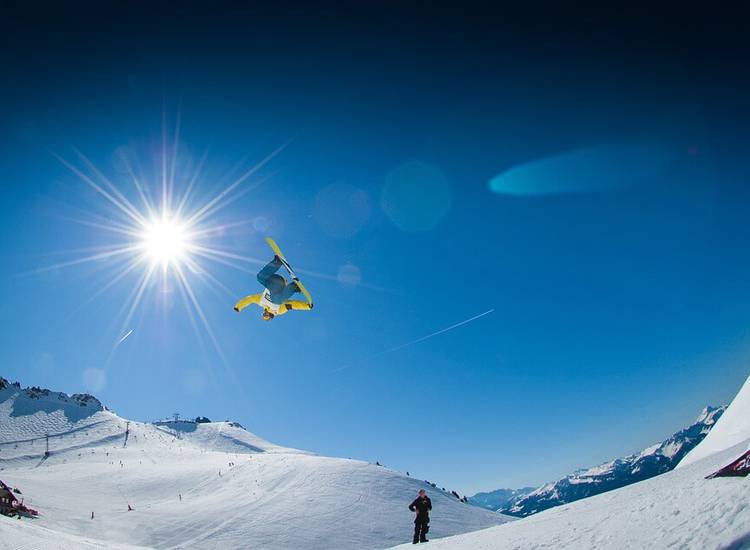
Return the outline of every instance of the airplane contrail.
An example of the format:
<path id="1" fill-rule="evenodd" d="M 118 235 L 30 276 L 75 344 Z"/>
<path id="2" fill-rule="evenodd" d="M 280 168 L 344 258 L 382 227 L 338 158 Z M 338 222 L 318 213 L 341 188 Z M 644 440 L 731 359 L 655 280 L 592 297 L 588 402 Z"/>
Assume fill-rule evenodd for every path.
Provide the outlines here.
<path id="1" fill-rule="evenodd" d="M 441 334 L 485 316 L 495 311 L 495 309 L 493 308 L 489 310 L 465 320 L 430 334 L 417 339 L 382 352 L 378 355 L 394 352 L 403 349 L 407 347 L 421 342 Z"/>
<path id="2" fill-rule="evenodd" d="M 133 329 L 130 329 L 129 331 L 122 336 L 116 344 L 115 347 L 118 346 L 130 336 L 133 331 Z"/>
<path id="3" fill-rule="evenodd" d="M 370 360 L 389 353 L 395 352 L 434 337 L 483 317 L 495 311 L 495 307 L 484 312 L 462 321 L 417 339 L 386 350 L 375 354 L 365 359 L 366 360 Z M 338 372 L 347 369 L 353 365 L 346 365 L 334 370 L 333 372 Z"/>

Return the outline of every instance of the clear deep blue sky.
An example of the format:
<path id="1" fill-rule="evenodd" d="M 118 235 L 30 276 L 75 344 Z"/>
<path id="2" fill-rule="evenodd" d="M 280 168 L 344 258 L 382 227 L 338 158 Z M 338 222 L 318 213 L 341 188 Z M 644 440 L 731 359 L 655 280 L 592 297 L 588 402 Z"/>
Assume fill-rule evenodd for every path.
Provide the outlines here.
<path id="1" fill-rule="evenodd" d="M 634 5 L 607 12 L 562 13 L 543 6 L 495 13 L 437 8 L 284 8 L 212 11 L 188 5 L 106 12 L 12 14 L 2 23 L 1 222 L 0 365 L 4 377 L 71 393 L 91 391 L 124 417 L 149 421 L 172 413 L 235 420 L 274 442 L 327 454 L 381 462 L 462 492 L 544 483 L 570 471 L 642 449 L 690 423 L 705 404 L 727 404 L 749 373 L 750 245 L 746 22 L 738 13 L 644 12 Z M 263 236 L 274 236 L 295 266 L 312 274 L 303 277 L 316 299 L 315 309 L 263 323 L 256 308 L 233 313 L 234 299 L 259 290 L 253 274 L 201 259 L 203 265 L 230 293 L 191 277 L 192 286 L 226 360 L 220 358 L 199 320 L 197 336 L 173 279 L 149 286 L 128 328 L 134 332 L 109 356 L 122 331 L 122 310 L 143 271 L 136 269 L 88 304 L 89 298 L 120 273 L 122 263 L 105 260 L 34 272 L 87 255 L 74 250 L 118 242 L 119 235 L 70 220 L 120 220 L 119 214 L 53 155 L 81 164 L 71 147 L 78 148 L 135 203 L 137 192 L 122 169 L 121 154 L 137 162 L 146 187 L 158 195 L 163 116 L 171 144 L 180 114 L 175 189 L 184 190 L 193 163 L 207 153 L 192 205 L 208 200 L 231 182 L 230 172 L 241 160 L 246 169 L 284 143 L 290 144 L 236 191 L 253 187 L 212 218 L 217 223 L 248 222 L 211 236 L 211 245 L 239 256 L 269 259 Z M 494 308 L 487 316 L 409 346 L 403 345 Z"/>

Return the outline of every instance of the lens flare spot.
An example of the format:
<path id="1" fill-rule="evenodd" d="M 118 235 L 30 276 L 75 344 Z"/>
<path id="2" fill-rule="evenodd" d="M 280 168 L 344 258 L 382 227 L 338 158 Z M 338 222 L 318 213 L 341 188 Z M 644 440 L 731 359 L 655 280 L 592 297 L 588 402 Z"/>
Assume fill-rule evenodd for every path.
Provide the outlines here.
<path id="1" fill-rule="evenodd" d="M 397 227 L 408 232 L 423 232 L 433 230 L 450 210 L 452 199 L 451 187 L 445 174 L 436 166 L 414 161 L 400 166 L 388 174 L 381 194 L 381 205 L 385 213 Z"/>
<path id="2" fill-rule="evenodd" d="M 84 386 L 87 390 L 95 393 L 103 390 L 106 384 L 106 373 L 104 370 L 96 368 L 89 368 L 83 371 L 82 377 Z"/>
<path id="3" fill-rule="evenodd" d="M 337 274 L 337 278 L 338 282 L 344 285 L 353 287 L 359 285 L 361 281 L 361 270 L 355 265 L 348 263 L 340 267 Z"/>
<path id="4" fill-rule="evenodd" d="M 665 145 L 646 143 L 642 144 L 612 145 L 595 146 L 563 153 L 542 158 L 509 168 L 492 179 L 488 184 L 491 191 L 501 194 L 528 197 L 539 197 L 556 195 L 590 193 L 606 191 L 651 183 L 662 175 L 677 157 L 673 149 Z"/>

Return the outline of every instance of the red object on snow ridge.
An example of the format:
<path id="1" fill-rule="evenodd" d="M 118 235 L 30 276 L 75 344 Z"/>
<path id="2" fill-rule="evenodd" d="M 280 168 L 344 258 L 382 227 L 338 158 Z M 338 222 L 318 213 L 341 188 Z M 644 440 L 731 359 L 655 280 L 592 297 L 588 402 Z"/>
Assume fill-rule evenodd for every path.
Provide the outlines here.
<path id="1" fill-rule="evenodd" d="M 705 478 L 709 479 L 717 477 L 743 477 L 750 474 L 750 448 L 747 451 L 734 461 L 728 465 L 713 473 Z"/>
<path id="2" fill-rule="evenodd" d="M 25 516 L 29 517 L 38 515 L 37 511 L 24 505 L 23 500 L 19 500 L 10 487 L 0 480 L 0 514 L 8 516 Z M 17 492 L 21 492 L 16 489 Z"/>

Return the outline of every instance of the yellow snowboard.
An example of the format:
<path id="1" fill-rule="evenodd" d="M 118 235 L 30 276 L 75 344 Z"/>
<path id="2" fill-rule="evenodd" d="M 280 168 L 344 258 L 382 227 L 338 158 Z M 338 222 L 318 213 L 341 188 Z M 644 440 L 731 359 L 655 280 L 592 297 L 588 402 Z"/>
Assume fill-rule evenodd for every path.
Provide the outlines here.
<path id="1" fill-rule="evenodd" d="M 267 237 L 265 240 L 274 252 L 279 258 L 284 266 L 287 270 L 292 278 L 299 288 L 301 293 L 304 295 L 308 303 L 312 309 L 313 303 L 312 297 L 309 292 L 296 275 L 293 269 L 284 256 L 277 244 L 271 237 Z"/>

